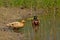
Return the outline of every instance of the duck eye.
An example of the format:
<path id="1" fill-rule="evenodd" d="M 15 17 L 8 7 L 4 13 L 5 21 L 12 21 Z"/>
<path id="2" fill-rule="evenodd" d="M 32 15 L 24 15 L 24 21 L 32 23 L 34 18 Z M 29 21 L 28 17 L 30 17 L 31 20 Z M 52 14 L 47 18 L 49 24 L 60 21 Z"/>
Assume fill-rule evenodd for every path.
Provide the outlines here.
<path id="1" fill-rule="evenodd" d="M 14 25 L 13 23 L 12 25 Z"/>

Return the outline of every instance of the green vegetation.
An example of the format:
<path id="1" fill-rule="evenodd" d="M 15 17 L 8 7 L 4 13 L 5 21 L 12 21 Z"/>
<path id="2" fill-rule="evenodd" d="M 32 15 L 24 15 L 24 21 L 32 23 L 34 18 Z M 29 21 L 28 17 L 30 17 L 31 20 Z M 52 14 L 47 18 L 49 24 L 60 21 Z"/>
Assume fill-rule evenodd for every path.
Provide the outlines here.
<path id="1" fill-rule="evenodd" d="M 48 7 L 46 6 L 50 4 L 52 7 L 54 3 L 54 0 L 0 0 L 0 6 L 6 6 L 6 5 L 10 7 L 15 7 L 26 6 L 28 8 L 32 7 L 30 6 L 34 7 L 34 6 L 38 8 L 44 7 Z M 60 0 L 57 0 L 57 5 L 60 6 Z"/>
<path id="2" fill-rule="evenodd" d="M 38 33 L 35 33 L 33 32 L 32 25 L 31 23 L 32 21 L 31 20 L 32 20 L 32 18 L 29 18 L 26 20 L 26 23 L 24 28 L 24 32 L 26 36 L 25 37 L 28 38 L 26 40 L 29 40 L 29 38 L 31 38 L 34 35 L 37 38 L 34 38 L 35 40 L 49 40 L 50 36 L 53 36 L 54 33 L 54 31 L 53 31 L 53 27 L 55 27 L 56 29 L 55 28 L 57 34 L 54 35 L 60 35 L 59 33 L 59 30 L 60 30 L 60 20 L 58 15 L 57 14 L 55 19 L 55 23 L 54 23 L 54 14 L 47 14 L 46 16 L 45 14 L 40 14 L 40 16 L 39 17 L 40 19 L 39 20 L 40 20 L 40 28 L 39 30 Z M 52 28 L 52 35 L 50 33 Z M 59 38 L 57 40 L 59 40 Z M 29 35 L 30 32 L 30 35 Z M 59 37 L 59 36 L 56 36 Z M 56 25 L 54 26 L 54 25 Z M 34 33 L 34 34 L 33 34 Z M 35 35 L 34 34 L 35 34 Z"/>
<path id="3" fill-rule="evenodd" d="M 38 40 L 50 40 L 48 39 L 50 37 L 50 31 L 51 31 L 51 28 L 56 27 L 56 31 L 58 31 L 56 32 L 57 33 L 57 35 L 59 34 L 60 35 L 59 31 L 60 31 L 60 0 L 56 0 L 56 2 L 54 2 L 54 0 L 0 0 L 0 6 L 6 6 L 7 5 L 8 7 L 21 7 L 21 6 L 26 6 L 27 8 L 36 7 L 36 8 L 41 8 L 44 9 L 45 11 L 44 11 L 45 12 L 39 15 L 39 17 L 41 22 L 40 22 L 40 30 L 39 30 L 39 33 L 37 35 L 39 35 L 38 37 L 39 37 L 39 39 Z M 29 32 L 32 33 L 33 30 L 32 31 L 31 20 L 29 19 L 27 21 L 24 29 L 24 31 L 27 36 L 27 38 L 32 35 L 29 35 Z M 54 7 L 58 8 L 56 9 L 56 12 L 54 13 Z M 59 38 L 60 36 L 57 36 L 58 39 L 57 40 L 59 40 Z M 40 38 L 40 35 L 41 35 L 41 38 Z M 55 19 L 54 19 L 55 16 Z M 41 32 L 40 31 L 41 30 Z M 45 34 L 45 33 L 47 33 Z M 47 12 L 48 11 L 48 12 Z M 53 33 L 52 33 L 53 34 Z M 45 38 L 45 39 L 44 39 Z M 27 40 L 28 40 L 28 39 Z"/>

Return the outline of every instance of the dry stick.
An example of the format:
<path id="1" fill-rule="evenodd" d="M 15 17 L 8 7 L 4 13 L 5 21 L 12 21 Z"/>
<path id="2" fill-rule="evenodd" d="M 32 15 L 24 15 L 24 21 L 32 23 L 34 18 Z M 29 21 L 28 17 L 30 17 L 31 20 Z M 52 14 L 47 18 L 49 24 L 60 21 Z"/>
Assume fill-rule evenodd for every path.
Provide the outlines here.
<path id="1" fill-rule="evenodd" d="M 40 38 L 41 36 L 40 40 L 42 40 L 43 35 L 43 31 L 44 27 L 43 29 L 43 23 L 42 23 L 40 29 Z M 42 17 L 41 15 L 42 19 L 43 20 L 43 16 Z M 42 20 L 41 23 L 42 22 L 43 22 Z M 43 37 L 43 39 L 44 39 L 44 38 Z"/>
<path id="2" fill-rule="evenodd" d="M 38 30 L 39 34 L 39 40 L 41 40 L 41 25 L 40 27 L 41 24 L 39 20 L 39 25 L 40 23 L 39 28 L 39 32 Z M 41 20 L 41 19 L 40 18 L 40 20 Z"/>
<path id="3" fill-rule="evenodd" d="M 42 31 L 41 27 L 43 26 L 40 26 L 39 30 L 40 28 L 40 40 L 41 40 L 41 29 Z M 41 24 L 41 23 L 40 22 L 40 24 Z"/>
<path id="4" fill-rule="evenodd" d="M 52 35 L 53 31 L 51 27 L 50 34 L 50 40 L 52 40 Z"/>
<path id="5" fill-rule="evenodd" d="M 30 35 L 31 39 L 32 40 L 34 40 L 34 31 L 33 28 L 31 34 L 30 32 L 31 36 Z"/>
<path id="6" fill-rule="evenodd" d="M 44 34 L 44 40 L 46 40 L 46 29 L 45 31 L 46 24 L 45 24 L 43 32 Z M 44 20 L 44 22 L 45 22 L 45 21 Z"/>
<path id="7" fill-rule="evenodd" d="M 28 32 L 29 40 L 31 40 L 30 36 L 30 32 L 28 27 Z"/>
<path id="8" fill-rule="evenodd" d="M 53 29 L 54 33 L 54 40 L 58 40 L 56 38 L 56 12 L 57 14 L 56 5 L 56 0 L 54 0 L 54 16 L 53 14 L 54 20 L 54 25 Z"/>
<path id="9" fill-rule="evenodd" d="M 41 23 L 40 32 L 40 40 L 42 40 L 43 34 L 43 26 L 42 21 L 43 23 L 43 17 L 41 13 L 42 20 L 41 18 L 41 21 L 40 25 Z M 42 7 L 43 10 L 43 4 L 41 5 Z M 42 3 L 42 2 L 41 1 L 41 3 Z"/>
<path id="10" fill-rule="evenodd" d="M 48 4 L 47 7 L 48 8 L 49 18 L 51 15 L 50 15 L 51 14 L 51 9 L 50 9 L 51 4 Z M 50 29 L 50 40 L 52 40 L 52 33 L 53 33 L 53 29 L 52 28 Z M 51 27 L 51 23 L 50 23 L 50 27 Z M 50 19 L 51 20 L 51 19 Z M 50 21 L 51 22 L 51 21 Z"/>
<path id="11" fill-rule="evenodd" d="M 46 27 L 45 20 L 44 20 L 44 23 L 43 23 L 43 40 L 46 40 L 46 31 L 45 31 L 45 27 Z M 43 19 L 45 19 L 45 17 L 43 16 Z M 44 15 L 44 14 L 43 14 Z M 45 25 L 44 24 L 45 24 Z"/>
<path id="12" fill-rule="evenodd" d="M 53 29 L 54 33 L 54 40 L 56 40 L 56 28 L 55 19 L 56 21 L 55 16 L 55 12 L 54 15 L 54 21 L 53 25 L 54 25 Z"/>
<path id="13" fill-rule="evenodd" d="M 42 26 L 43 27 L 42 21 L 43 22 L 41 18 L 41 22 L 40 25 L 41 23 L 40 32 L 40 40 L 42 40 L 43 34 L 42 36 L 43 32 Z M 41 13 L 41 17 L 44 17 L 42 15 Z"/>
<path id="14" fill-rule="evenodd" d="M 51 27 L 51 23 L 50 23 L 50 27 L 51 27 L 50 29 L 50 40 L 54 40 L 52 39 L 53 38 L 52 35 L 53 35 L 53 26 Z M 50 15 L 51 16 L 51 15 Z M 51 21 L 50 22 L 51 22 Z"/>
<path id="15" fill-rule="evenodd" d="M 43 21 L 43 23 L 43 40 L 45 40 L 44 38 L 45 34 L 44 36 L 45 32 L 44 28 L 45 26 Z"/>
<path id="16" fill-rule="evenodd" d="M 52 37 L 52 32 L 55 32 L 53 33 L 54 35 L 54 40 L 56 40 L 56 33 L 55 22 L 55 18 L 53 13 L 53 26 L 52 26 L 50 34 L 51 36 Z M 52 38 L 51 38 L 51 39 L 52 39 Z"/>
<path id="17" fill-rule="evenodd" d="M 30 31 L 28 27 L 28 32 L 27 32 L 28 33 L 28 40 L 31 40 L 31 37 L 30 37 Z M 29 26 L 28 26 L 29 27 Z"/>

